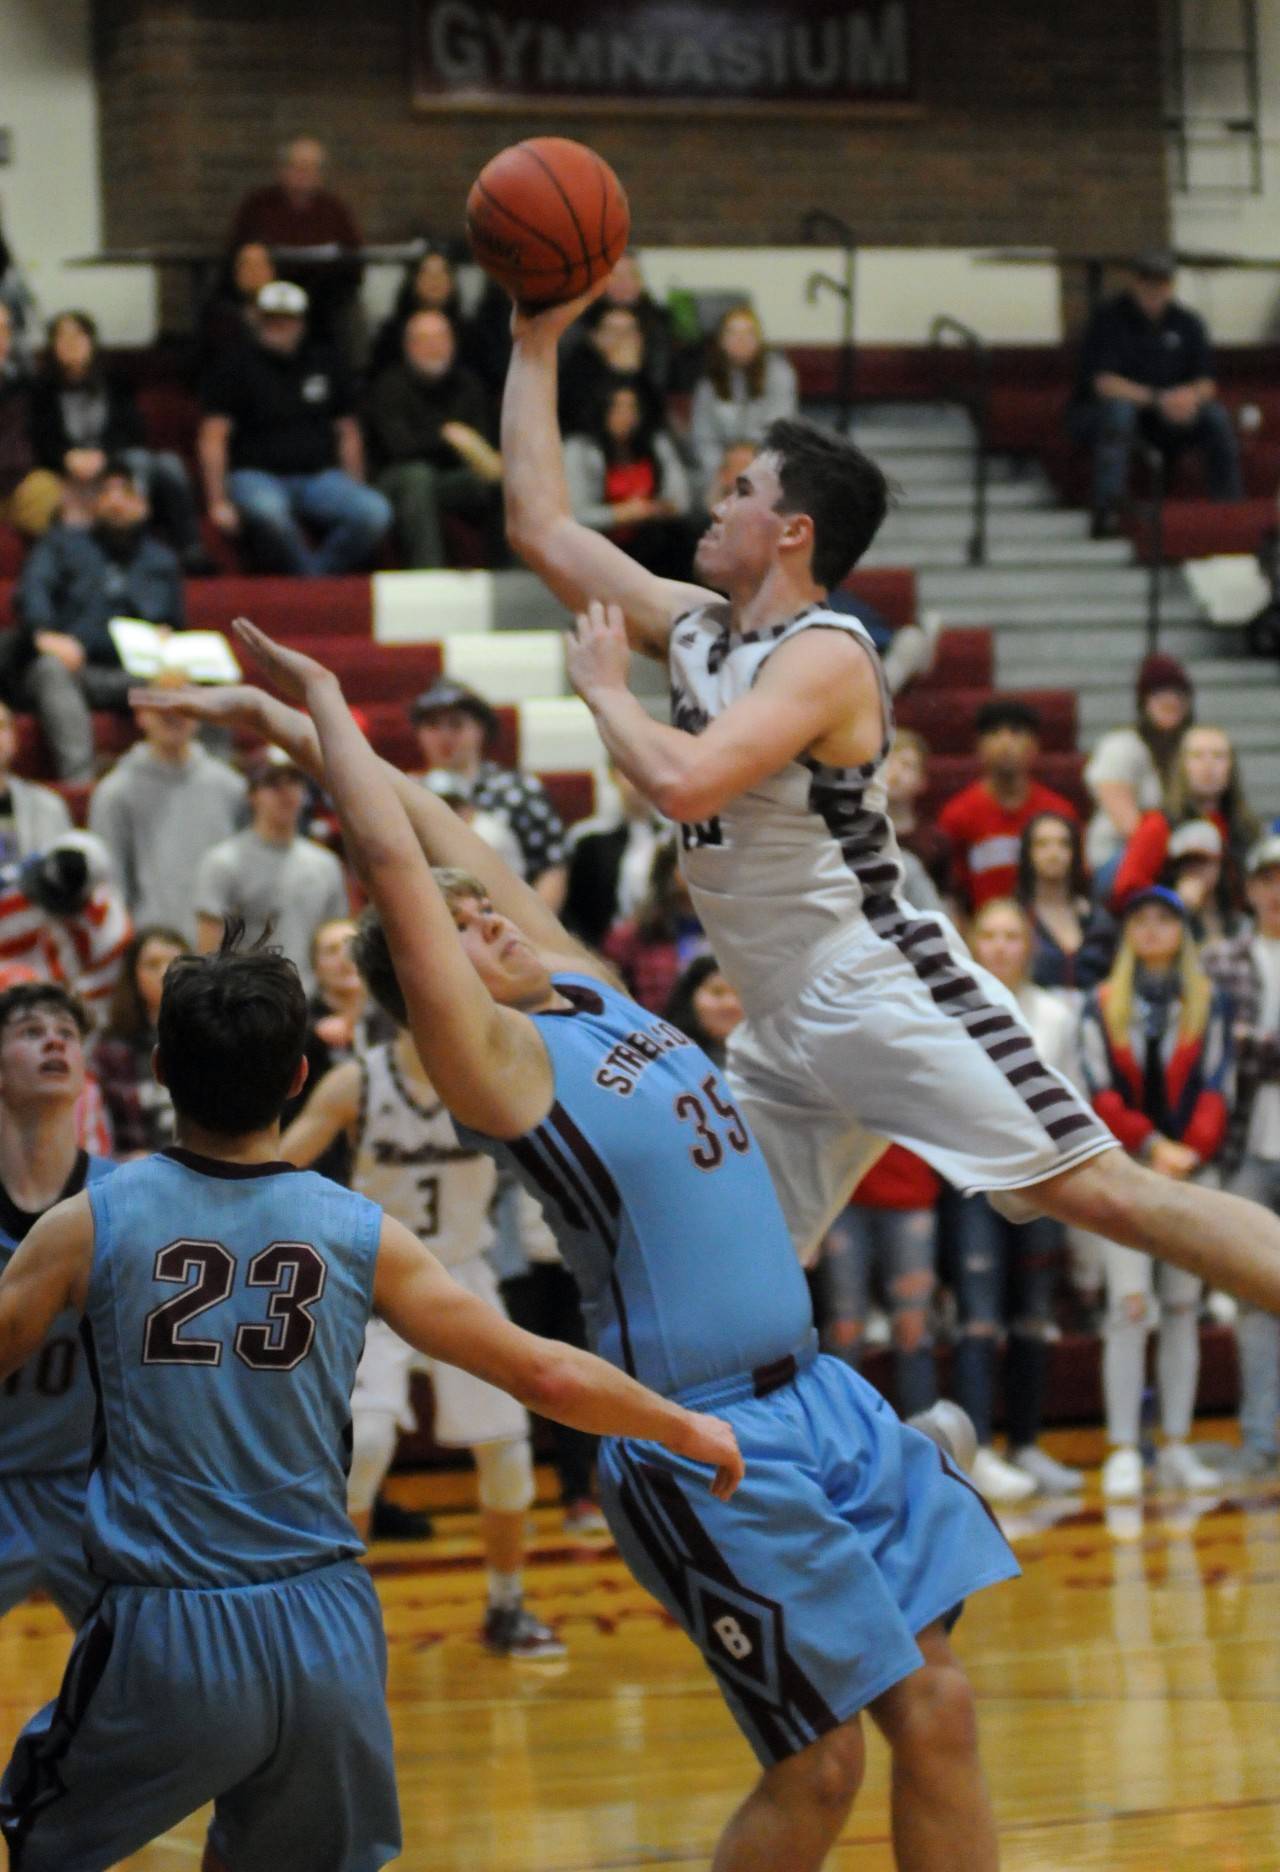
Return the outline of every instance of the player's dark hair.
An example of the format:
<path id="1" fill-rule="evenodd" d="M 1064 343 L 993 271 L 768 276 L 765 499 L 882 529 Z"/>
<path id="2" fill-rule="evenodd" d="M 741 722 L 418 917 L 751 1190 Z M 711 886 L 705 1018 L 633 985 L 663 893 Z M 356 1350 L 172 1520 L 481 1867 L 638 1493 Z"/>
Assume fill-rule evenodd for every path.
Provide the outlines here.
<path id="1" fill-rule="evenodd" d="M 387 936 L 376 908 L 369 905 L 358 919 L 352 946 L 352 954 L 360 974 L 377 1005 L 403 1030 L 410 1026 L 407 1005 L 396 972 Z M 432 867 L 432 874 L 449 906 L 461 899 L 488 900 L 488 891 L 484 884 L 471 873 L 456 867 Z"/>
<path id="2" fill-rule="evenodd" d="M 68 1014 L 75 1023 L 82 1038 L 87 1037 L 91 1027 L 90 1018 L 81 1000 L 62 985 L 50 982 L 33 981 L 17 983 L 0 993 L 0 1037 L 12 1019 L 35 1008 L 49 1007 Z"/>
<path id="3" fill-rule="evenodd" d="M 278 948 L 269 945 L 269 928 L 249 948 L 243 948 L 244 923 L 228 918 L 219 950 L 211 955 L 177 957 L 166 972 L 158 1019 L 158 1061 L 178 1115 L 219 1136 L 238 1137 L 269 1126 L 279 1118 L 304 1051 L 308 1027 L 308 1001 L 297 968 Z"/>
<path id="4" fill-rule="evenodd" d="M 813 523 L 812 577 L 826 591 L 837 587 L 864 553 L 885 517 L 889 502 L 889 484 L 883 471 L 855 445 L 802 419 L 781 418 L 768 425 L 760 450 L 777 458 L 781 495 L 776 507 L 779 512 L 807 514 Z"/>

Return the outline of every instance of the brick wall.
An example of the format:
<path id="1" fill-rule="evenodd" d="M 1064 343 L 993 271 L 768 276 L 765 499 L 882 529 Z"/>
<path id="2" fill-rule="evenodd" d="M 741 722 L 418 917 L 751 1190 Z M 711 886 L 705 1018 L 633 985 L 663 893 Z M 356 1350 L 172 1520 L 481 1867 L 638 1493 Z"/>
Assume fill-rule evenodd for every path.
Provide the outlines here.
<path id="1" fill-rule="evenodd" d="M 1167 231 L 1168 213 L 1160 117 L 1159 0 L 1075 0 L 1069 9 L 1019 0 L 918 0 L 919 109 L 905 116 L 791 119 L 550 117 L 422 116 L 410 108 L 408 5 L 394 0 L 96 0 L 95 17 L 107 242 L 117 244 L 206 238 L 223 230 L 240 195 L 264 176 L 279 140 L 302 129 L 320 134 L 331 148 L 335 177 L 375 240 L 458 226 L 468 184 L 487 156 L 518 136 L 555 131 L 582 135 L 616 165 L 629 191 L 638 238 L 646 244 L 698 245 L 795 242 L 803 212 L 819 203 L 850 221 L 866 244 L 914 246 L 1043 243 L 1081 248 L 1150 245 Z"/>

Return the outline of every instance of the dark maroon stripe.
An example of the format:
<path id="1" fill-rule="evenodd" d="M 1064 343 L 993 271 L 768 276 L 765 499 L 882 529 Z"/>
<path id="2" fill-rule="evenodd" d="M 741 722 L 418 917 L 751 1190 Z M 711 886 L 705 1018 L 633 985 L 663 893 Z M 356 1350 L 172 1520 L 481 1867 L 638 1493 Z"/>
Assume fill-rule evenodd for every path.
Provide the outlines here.
<path id="1" fill-rule="evenodd" d="M 1017 1034 L 1015 1037 L 1002 1041 L 988 1048 L 988 1057 L 996 1062 L 1033 1046 L 1033 1042 L 1029 1035 Z"/>
<path id="2" fill-rule="evenodd" d="M 621 1213 L 621 1199 L 615 1182 L 596 1150 L 582 1133 L 563 1105 L 557 1102 L 550 1113 L 550 1121 L 573 1151 L 612 1218 L 616 1218 Z"/>
<path id="3" fill-rule="evenodd" d="M 564 1148 L 550 1132 L 545 1122 L 530 1135 L 546 1154 L 554 1170 L 574 1192 L 579 1205 L 589 1222 L 612 1253 L 616 1245 L 616 1232 L 612 1221 L 601 1209 L 598 1199 L 578 1165 L 566 1155 Z"/>
<path id="4" fill-rule="evenodd" d="M 1044 1092 L 1033 1094 L 1026 1099 L 1027 1107 L 1037 1114 L 1055 1104 L 1073 1100 L 1074 1096 L 1065 1086 L 1053 1086 Z"/>
<path id="5" fill-rule="evenodd" d="M 616 1270 L 610 1275 L 610 1287 L 618 1323 L 622 1356 L 626 1373 L 632 1377 L 636 1377 L 636 1367 L 630 1333 L 625 1302 Z"/>
<path id="6" fill-rule="evenodd" d="M 972 977 L 961 974 L 951 981 L 931 991 L 932 997 L 937 1004 L 941 1005 L 949 1001 L 958 999 L 969 994 L 978 992 L 977 983 Z"/>
<path id="7" fill-rule="evenodd" d="M 1005 1013 L 995 1013 L 965 1028 L 971 1037 L 980 1040 L 991 1034 L 1006 1031 L 1015 1027 L 1016 1023 L 1011 1016 Z M 899 948 L 905 948 L 905 944 L 900 944 Z"/>
<path id="8" fill-rule="evenodd" d="M 1078 1130 L 1093 1128 L 1095 1120 L 1086 1113 L 1076 1112 L 1066 1117 L 1051 1121 L 1045 1127 L 1049 1135 L 1056 1141 Z"/>
<path id="9" fill-rule="evenodd" d="M 512 1154 L 557 1206 L 570 1226 L 583 1231 L 586 1226 L 585 1219 L 570 1193 L 552 1173 L 526 1139 L 515 1139 L 508 1144 Z"/>

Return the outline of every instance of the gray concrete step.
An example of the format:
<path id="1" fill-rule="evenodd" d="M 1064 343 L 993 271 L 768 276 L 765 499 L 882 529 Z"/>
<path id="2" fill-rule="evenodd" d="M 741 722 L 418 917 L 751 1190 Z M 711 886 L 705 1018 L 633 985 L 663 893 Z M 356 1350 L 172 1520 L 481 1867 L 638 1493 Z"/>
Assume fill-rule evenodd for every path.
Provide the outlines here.
<path id="1" fill-rule="evenodd" d="M 1134 674 L 1146 650 L 1145 627 L 1134 620 L 1127 626 L 1081 623 L 1069 631 L 1051 632 L 1034 625 L 1019 631 L 997 629 L 995 647 L 997 681 L 1004 687 L 1031 680 L 1055 682 L 1074 688 L 1081 669 L 1089 669 L 1097 679 L 1110 675 L 1121 720 L 1132 699 Z M 1162 631 L 1161 646 L 1174 656 L 1194 662 L 1205 648 L 1205 634 L 1201 626 L 1170 624 Z"/>
<path id="2" fill-rule="evenodd" d="M 1096 563 L 1084 560 L 1061 567 L 999 562 L 977 567 L 964 566 L 939 573 L 926 573 L 917 581 L 922 601 L 932 606 L 958 602 L 968 604 L 990 600 L 1005 605 L 1034 600 L 1079 604 L 1095 599 L 1104 604 L 1146 605 L 1149 582 L 1148 569 L 1131 563 Z M 1194 602 L 1180 573 L 1165 575 L 1161 588 L 1164 600 L 1189 605 Z"/>
<path id="3" fill-rule="evenodd" d="M 921 481 L 913 483 L 903 491 L 901 511 L 915 514 L 926 511 L 973 512 L 972 488 L 960 483 Z M 988 489 L 988 512 L 1050 508 L 1055 506 L 1054 493 L 1049 483 L 1037 476 L 1032 475 L 1008 482 L 997 482 Z"/>
<path id="4" fill-rule="evenodd" d="M 1031 558 L 1040 545 L 1050 541 L 1087 543 L 1089 515 L 1072 509 L 1000 509 L 989 517 L 988 536 L 990 547 L 1024 545 Z M 905 551 L 935 543 L 967 543 L 972 529 L 971 511 L 956 509 L 917 509 L 910 496 L 892 510 L 876 538 L 877 547 L 888 543 Z M 1125 542 L 1103 542 L 1107 547 L 1123 546 Z"/>
<path id="5" fill-rule="evenodd" d="M 1037 543 L 1027 539 L 989 543 L 985 564 L 988 569 L 1036 572 L 1057 568 L 1066 573 L 1082 567 L 1129 568 L 1133 563 L 1131 546 L 1125 540 L 1100 542 L 1052 537 Z M 919 575 L 930 573 L 948 573 L 951 568 L 970 568 L 968 548 L 972 530 L 971 524 L 960 539 L 924 541 L 914 545 L 903 545 L 891 538 L 887 545 L 879 538 L 862 562 L 871 565 L 908 564 Z"/>

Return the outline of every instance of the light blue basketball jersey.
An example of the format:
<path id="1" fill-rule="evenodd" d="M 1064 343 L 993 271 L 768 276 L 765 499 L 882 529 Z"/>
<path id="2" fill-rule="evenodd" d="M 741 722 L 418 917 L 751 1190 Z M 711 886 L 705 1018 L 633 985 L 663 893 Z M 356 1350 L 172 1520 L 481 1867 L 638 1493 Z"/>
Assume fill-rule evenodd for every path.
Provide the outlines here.
<path id="1" fill-rule="evenodd" d="M 554 986 L 573 1003 L 573 1011 L 533 1015 L 554 1067 L 554 1104 L 545 1121 L 521 1138 L 505 1143 L 468 1132 L 538 1198 L 580 1289 L 588 1330 L 597 1353 L 665 1395 L 769 1365 L 795 1351 L 812 1334 L 811 1300 L 762 1156 L 709 1057 L 674 1027 L 595 978 L 557 976 Z"/>
<path id="2" fill-rule="evenodd" d="M 86 1545 L 94 1573 L 106 1580 L 189 1588 L 217 1588 L 281 1579 L 361 1552 L 346 1510 L 346 1480 L 350 1454 L 350 1399 L 371 1305 L 382 1214 L 376 1205 L 316 1174 L 282 1164 L 232 1165 L 175 1148 L 127 1165 L 90 1191 L 96 1237 L 84 1326 L 96 1366 L 102 1438 L 89 1484 Z"/>
<path id="3" fill-rule="evenodd" d="M 40 1349 L 0 1386 L 0 1476 L 62 1473 L 88 1469 L 96 1409 L 93 1385 L 80 1334 L 80 1317 L 69 1309 L 56 1317 Z M 0 1188 L 0 1273 L 39 1216 L 19 1211 Z M 80 1151 L 74 1169 L 58 1200 L 67 1199 L 115 1172 L 116 1164 Z"/>

